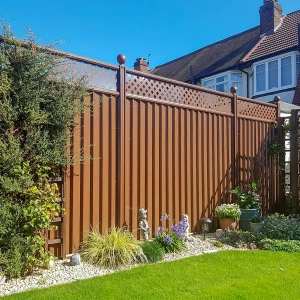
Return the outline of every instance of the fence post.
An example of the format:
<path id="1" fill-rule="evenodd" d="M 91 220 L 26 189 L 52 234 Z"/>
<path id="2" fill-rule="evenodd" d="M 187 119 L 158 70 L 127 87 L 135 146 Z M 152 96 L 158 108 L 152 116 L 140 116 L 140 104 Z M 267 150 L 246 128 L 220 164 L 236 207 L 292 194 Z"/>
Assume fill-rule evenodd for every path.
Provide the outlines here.
<path id="1" fill-rule="evenodd" d="M 118 179 L 117 188 L 117 195 L 116 212 L 117 216 L 116 225 L 125 226 L 125 210 L 124 206 L 125 188 L 125 135 L 125 111 L 126 89 L 126 69 L 124 65 L 126 58 L 124 54 L 119 54 L 117 58 L 119 65 L 119 69 L 117 75 L 117 88 L 119 95 L 117 105 L 117 126 L 118 130 L 117 137 L 117 150 L 118 148 L 117 170 L 118 174 L 117 175 Z"/>
<path id="2" fill-rule="evenodd" d="M 237 92 L 237 87 L 232 87 L 231 86 L 230 91 L 233 95 L 232 100 L 232 111 L 233 115 L 232 138 L 233 142 L 232 147 L 232 169 L 233 167 L 232 174 L 232 180 L 233 188 L 234 188 L 239 184 L 238 175 L 238 164 L 239 166 L 238 159 L 238 113 L 237 109 L 238 101 L 237 103 L 238 97 L 236 94 Z"/>
<path id="3" fill-rule="evenodd" d="M 298 174 L 298 120 L 298 114 L 299 110 L 292 110 L 291 113 L 291 127 L 290 148 L 290 180 L 292 199 L 291 203 L 292 213 L 295 214 L 299 213 L 299 198 L 298 179 L 299 181 Z"/>
<path id="4" fill-rule="evenodd" d="M 286 209 L 285 185 L 285 151 L 281 151 L 283 152 L 279 153 L 277 159 L 275 159 L 274 163 L 276 182 L 275 181 L 276 187 L 276 192 L 275 207 L 275 211 L 278 212 L 284 213 Z M 277 142 L 281 145 L 282 149 L 285 149 L 285 140 L 284 123 L 284 119 L 280 117 L 280 97 L 275 95 L 274 99 L 274 103 L 277 104 Z M 275 135 L 276 138 L 276 132 Z"/>

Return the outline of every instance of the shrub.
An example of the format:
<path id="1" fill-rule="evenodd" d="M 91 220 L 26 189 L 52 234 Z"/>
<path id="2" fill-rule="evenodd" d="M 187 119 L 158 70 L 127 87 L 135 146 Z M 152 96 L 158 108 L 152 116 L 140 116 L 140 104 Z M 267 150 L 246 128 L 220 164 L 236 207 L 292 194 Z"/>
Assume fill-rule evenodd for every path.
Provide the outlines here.
<path id="1" fill-rule="evenodd" d="M 31 272 L 38 267 L 43 267 L 47 265 L 51 256 L 45 246 L 45 238 L 49 230 L 56 228 L 50 224 L 53 216 L 63 213 L 58 202 L 57 185 L 46 184 L 50 176 L 56 176 L 55 171 L 58 167 L 64 167 L 75 159 L 67 156 L 67 147 L 76 126 L 73 119 L 85 109 L 82 99 L 86 91 L 84 78 L 66 78 L 62 72 L 66 69 L 61 67 L 65 62 L 65 58 L 54 54 L 46 47 L 40 47 L 36 45 L 33 34 L 29 31 L 25 42 L 17 40 L 9 27 L 4 25 L 2 29 L 0 48 L 0 193 L 0 242 L 1 270 L 9 277 L 24 275 Z"/>
<path id="2" fill-rule="evenodd" d="M 274 214 L 265 217 L 265 222 L 261 232 L 261 236 L 265 238 L 283 240 L 300 240 L 300 218 L 295 216 L 286 216 L 279 214 Z"/>
<path id="3" fill-rule="evenodd" d="M 223 243 L 219 241 L 216 241 L 213 245 L 216 247 L 220 248 L 224 247 Z"/>
<path id="4" fill-rule="evenodd" d="M 216 208 L 216 217 L 220 219 L 227 219 L 225 218 L 236 220 L 234 221 L 238 221 L 240 219 L 241 213 L 239 206 L 236 204 L 222 204 Z"/>
<path id="5" fill-rule="evenodd" d="M 248 247 L 250 243 L 252 243 L 256 244 L 257 240 L 257 237 L 251 233 L 246 231 L 237 230 L 237 231 L 230 231 L 225 230 L 224 234 L 221 239 L 221 242 L 235 247 Z"/>
<path id="6" fill-rule="evenodd" d="M 288 241 L 280 240 L 264 239 L 258 242 L 258 247 L 261 249 L 273 251 L 293 252 L 297 252 L 300 253 L 300 241 L 298 240 L 290 240 Z"/>
<path id="7" fill-rule="evenodd" d="M 147 258 L 148 262 L 155 262 L 160 261 L 164 259 L 165 252 L 163 248 L 157 243 L 153 241 L 146 241 L 141 244 L 141 245 L 143 252 Z"/>
<path id="8" fill-rule="evenodd" d="M 27 253 L 30 253 L 29 246 L 29 242 L 24 238 L 15 236 L 11 239 L 10 243 L 5 246 L 0 248 L 0 269 L 4 275 L 8 278 L 19 277 L 25 274 L 27 269 L 27 265 L 28 258 Z"/>
<path id="9" fill-rule="evenodd" d="M 261 196 L 258 194 L 260 189 L 263 186 L 260 184 L 255 183 L 257 182 L 252 182 L 252 183 L 248 185 L 248 189 L 247 191 L 243 191 L 241 187 L 239 187 L 239 186 L 234 189 L 229 191 L 231 193 L 236 195 L 239 199 L 239 203 L 240 208 L 245 209 L 253 209 L 260 206 L 261 204 Z"/>
<path id="10" fill-rule="evenodd" d="M 80 245 L 80 253 L 83 261 L 101 267 L 114 269 L 121 266 L 130 265 L 137 263 L 142 263 L 147 262 L 147 258 L 144 253 L 137 239 L 129 232 L 124 228 L 119 228 L 114 225 L 110 229 L 106 229 L 103 235 L 99 232 L 99 227 L 97 227 L 89 233 Z"/>

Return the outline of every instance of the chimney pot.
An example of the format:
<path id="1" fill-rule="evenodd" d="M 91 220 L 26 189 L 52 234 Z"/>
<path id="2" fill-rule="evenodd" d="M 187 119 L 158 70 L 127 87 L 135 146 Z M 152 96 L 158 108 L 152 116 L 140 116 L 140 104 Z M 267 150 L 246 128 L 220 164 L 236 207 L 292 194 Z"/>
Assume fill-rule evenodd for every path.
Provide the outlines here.
<path id="1" fill-rule="evenodd" d="M 134 70 L 135 70 L 143 72 L 148 72 L 148 62 L 143 58 L 137 58 L 135 63 L 134 64 Z"/>

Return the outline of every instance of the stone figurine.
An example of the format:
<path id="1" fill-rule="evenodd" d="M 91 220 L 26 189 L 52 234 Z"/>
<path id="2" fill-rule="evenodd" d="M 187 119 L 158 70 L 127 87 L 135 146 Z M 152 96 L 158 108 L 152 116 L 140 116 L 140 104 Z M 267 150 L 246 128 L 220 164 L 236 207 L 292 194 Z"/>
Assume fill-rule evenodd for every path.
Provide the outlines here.
<path id="1" fill-rule="evenodd" d="M 140 220 L 139 225 L 141 232 L 142 235 L 144 240 L 148 240 L 149 236 L 151 231 L 149 225 L 148 227 L 147 214 L 147 210 L 146 210 L 143 208 L 142 208 L 138 210 L 138 214 L 139 220 Z"/>
<path id="2" fill-rule="evenodd" d="M 181 219 L 186 225 L 184 233 L 186 239 L 188 238 L 190 226 L 189 222 L 189 218 L 187 214 L 182 214 L 182 218 Z"/>

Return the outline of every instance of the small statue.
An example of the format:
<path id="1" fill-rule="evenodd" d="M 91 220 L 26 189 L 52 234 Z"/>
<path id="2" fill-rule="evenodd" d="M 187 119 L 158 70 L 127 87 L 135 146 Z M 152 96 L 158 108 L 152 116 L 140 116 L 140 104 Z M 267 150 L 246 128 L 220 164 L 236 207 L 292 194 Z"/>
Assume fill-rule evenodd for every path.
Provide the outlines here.
<path id="1" fill-rule="evenodd" d="M 139 225 L 141 231 L 142 237 L 143 235 L 144 240 L 148 240 L 148 238 L 150 234 L 151 231 L 149 225 L 148 227 L 147 214 L 147 210 L 146 210 L 143 208 L 142 208 L 138 210 L 139 220 L 140 220 Z"/>
<path id="2" fill-rule="evenodd" d="M 185 239 L 187 239 L 189 234 L 190 225 L 189 222 L 189 218 L 187 214 L 182 214 L 181 222 L 184 227 L 184 233 Z"/>
<path id="3" fill-rule="evenodd" d="M 223 237 L 224 233 L 222 229 L 217 229 L 215 234 L 218 240 L 219 240 Z"/>

